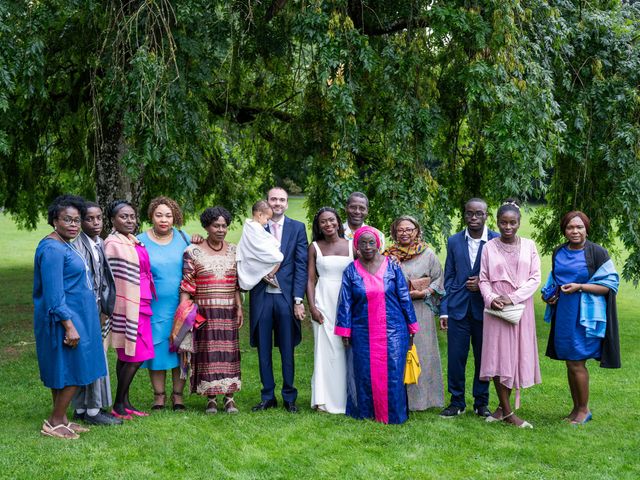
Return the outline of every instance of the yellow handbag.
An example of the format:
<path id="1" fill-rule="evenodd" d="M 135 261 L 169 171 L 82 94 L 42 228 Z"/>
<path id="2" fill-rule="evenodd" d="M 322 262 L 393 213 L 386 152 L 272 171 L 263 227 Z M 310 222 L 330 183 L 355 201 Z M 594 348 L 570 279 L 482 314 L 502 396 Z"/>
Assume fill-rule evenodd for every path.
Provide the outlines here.
<path id="1" fill-rule="evenodd" d="M 421 368 L 416 347 L 414 343 L 407 353 L 406 364 L 404 378 L 404 384 L 418 384 L 418 379 L 421 373 Z"/>

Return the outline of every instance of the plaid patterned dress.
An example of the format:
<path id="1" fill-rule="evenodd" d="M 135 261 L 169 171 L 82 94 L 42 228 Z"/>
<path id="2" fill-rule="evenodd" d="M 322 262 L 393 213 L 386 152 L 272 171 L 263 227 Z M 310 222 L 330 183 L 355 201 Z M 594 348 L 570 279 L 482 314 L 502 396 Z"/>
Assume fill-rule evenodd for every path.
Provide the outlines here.
<path id="1" fill-rule="evenodd" d="M 184 252 L 183 263 L 183 279 L 180 287 L 181 291 L 191 295 L 198 306 L 199 312 L 207 321 L 194 331 L 194 342 L 195 352 L 192 357 L 191 392 L 204 396 L 226 394 L 230 394 L 240 390 L 241 386 L 240 358 L 238 324 L 236 318 L 235 296 L 237 289 L 236 246 L 225 242 L 228 248 L 215 255 L 206 244 L 189 246 Z"/>

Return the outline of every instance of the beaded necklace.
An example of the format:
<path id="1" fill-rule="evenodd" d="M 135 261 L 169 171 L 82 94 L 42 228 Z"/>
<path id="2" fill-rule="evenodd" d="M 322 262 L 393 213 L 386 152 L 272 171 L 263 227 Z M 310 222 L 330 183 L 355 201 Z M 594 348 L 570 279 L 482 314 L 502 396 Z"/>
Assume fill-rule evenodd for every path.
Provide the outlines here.
<path id="1" fill-rule="evenodd" d="M 87 262 L 83 255 L 79 252 L 75 246 L 69 242 L 65 241 L 58 233 L 58 232 L 54 230 L 55 235 L 59 238 L 62 243 L 64 244 L 80 258 L 85 268 L 85 277 L 87 284 L 88 288 L 93 292 L 93 286 L 92 282 L 90 278 L 90 270 Z"/>

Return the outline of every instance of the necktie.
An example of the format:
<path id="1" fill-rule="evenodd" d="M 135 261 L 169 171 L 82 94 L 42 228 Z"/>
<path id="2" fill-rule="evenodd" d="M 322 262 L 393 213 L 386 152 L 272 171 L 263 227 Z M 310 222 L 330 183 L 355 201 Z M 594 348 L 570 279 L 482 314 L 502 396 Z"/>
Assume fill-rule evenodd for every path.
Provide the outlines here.
<path id="1" fill-rule="evenodd" d="M 277 223 L 273 223 L 271 226 L 271 231 L 274 237 L 279 241 L 281 240 L 281 226 Z"/>
<path id="2" fill-rule="evenodd" d="M 102 262 L 104 259 L 104 252 L 101 244 L 96 242 L 95 247 L 98 254 L 100 264 L 102 264 Z"/>
<path id="3" fill-rule="evenodd" d="M 93 264 L 96 266 L 94 274 L 96 278 L 98 286 L 102 284 L 103 274 L 103 266 L 105 261 L 104 252 L 102 245 L 98 241 L 95 246 L 98 256 L 98 261 Z"/>

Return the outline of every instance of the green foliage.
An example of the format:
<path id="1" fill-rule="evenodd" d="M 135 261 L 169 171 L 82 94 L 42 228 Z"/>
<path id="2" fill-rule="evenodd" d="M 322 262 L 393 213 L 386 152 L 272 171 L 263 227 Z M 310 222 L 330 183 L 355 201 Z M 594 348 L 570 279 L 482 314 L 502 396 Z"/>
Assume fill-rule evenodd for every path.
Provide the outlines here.
<path id="1" fill-rule="evenodd" d="M 637 86 L 640 81 L 640 50 L 638 46 L 638 29 L 640 18 L 637 7 L 609 8 L 607 3 L 600 9 L 587 9 L 563 1 L 558 8 L 552 9 L 550 15 L 563 20 L 560 31 L 549 31 L 549 26 L 537 32 L 540 38 L 554 38 L 555 46 L 547 54 L 554 74 L 555 93 L 560 109 L 559 115 L 565 126 L 550 167 L 553 175 L 547 196 L 547 207 L 539 212 L 535 220 L 538 231 L 538 239 L 547 253 L 560 241 L 559 220 L 564 213 L 570 210 L 583 210 L 592 220 L 590 238 L 608 247 L 614 247 L 615 239 L 619 236 L 628 255 L 624 268 L 624 276 L 637 282 L 640 278 L 640 106 Z"/>
<path id="2" fill-rule="evenodd" d="M 639 7 L 616 1 L 590 2 L 419 0 L 354 2 L 350 0 L 275 0 L 270 2 L 206 0 L 104 2 L 52 0 L 48 2 L 2 2 L 0 14 L 0 204 L 25 226 L 33 226 L 47 201 L 64 190 L 93 196 L 126 195 L 143 205 L 160 193 L 175 197 L 190 214 L 213 202 L 224 203 L 237 213 L 274 183 L 305 190 L 310 214 L 323 205 L 342 207 L 349 193 L 360 189 L 372 200 L 370 222 L 385 230 L 396 215 L 410 213 L 424 224 L 427 240 L 437 245 L 456 226 L 451 223 L 469 196 L 483 196 L 493 208 L 509 196 L 548 202 L 537 214 L 537 239 L 546 251 L 561 240 L 557 220 L 570 208 L 580 208 L 593 218 L 592 238 L 610 247 L 616 233 L 629 253 L 624 272 L 627 278 L 640 279 L 640 171 L 639 58 Z"/>

